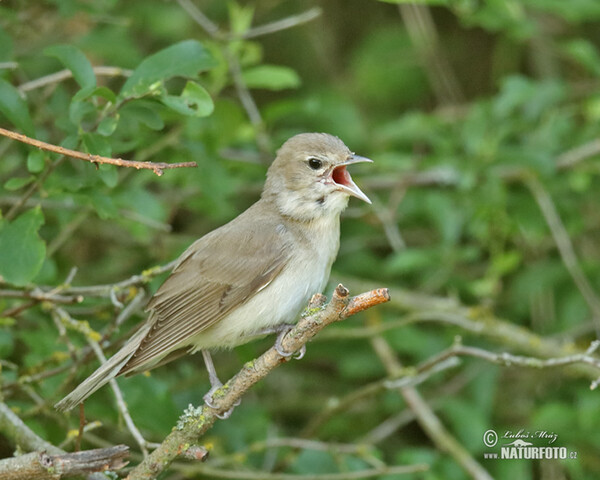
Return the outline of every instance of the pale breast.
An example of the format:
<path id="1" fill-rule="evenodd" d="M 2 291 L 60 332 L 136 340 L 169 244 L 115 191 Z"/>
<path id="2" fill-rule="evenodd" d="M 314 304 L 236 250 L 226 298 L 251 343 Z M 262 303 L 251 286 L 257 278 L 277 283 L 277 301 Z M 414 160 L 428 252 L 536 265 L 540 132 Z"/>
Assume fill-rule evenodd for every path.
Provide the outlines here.
<path id="1" fill-rule="evenodd" d="M 192 345 L 194 350 L 236 346 L 248 341 L 260 331 L 284 323 L 292 323 L 296 321 L 299 313 L 304 309 L 313 294 L 322 292 L 328 280 L 331 268 L 339 247 L 339 218 L 328 222 L 320 221 L 307 229 L 294 224 L 278 224 L 279 233 L 290 235 L 295 246 L 289 262 L 275 278 L 252 297 L 214 325 L 189 340 L 188 345 Z"/>

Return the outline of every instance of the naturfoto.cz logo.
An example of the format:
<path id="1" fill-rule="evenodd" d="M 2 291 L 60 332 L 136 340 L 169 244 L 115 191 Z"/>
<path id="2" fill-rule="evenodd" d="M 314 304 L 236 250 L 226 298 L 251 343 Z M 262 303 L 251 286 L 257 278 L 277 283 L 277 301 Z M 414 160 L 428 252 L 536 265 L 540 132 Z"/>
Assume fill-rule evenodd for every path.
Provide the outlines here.
<path id="1" fill-rule="evenodd" d="M 567 447 L 559 446 L 548 446 L 556 441 L 558 435 L 553 432 L 549 432 L 542 430 L 531 432 L 522 429 L 516 432 L 506 431 L 500 439 L 513 441 L 509 443 L 506 443 L 500 446 L 500 452 L 490 452 L 484 453 L 484 458 L 490 459 L 577 459 L 577 451 L 570 451 Z M 489 429 L 484 433 L 483 438 L 484 445 L 489 448 L 496 447 L 499 441 L 499 436 L 495 430 Z M 545 442 L 548 445 L 536 446 L 531 442 L 523 439 L 531 439 Z"/>

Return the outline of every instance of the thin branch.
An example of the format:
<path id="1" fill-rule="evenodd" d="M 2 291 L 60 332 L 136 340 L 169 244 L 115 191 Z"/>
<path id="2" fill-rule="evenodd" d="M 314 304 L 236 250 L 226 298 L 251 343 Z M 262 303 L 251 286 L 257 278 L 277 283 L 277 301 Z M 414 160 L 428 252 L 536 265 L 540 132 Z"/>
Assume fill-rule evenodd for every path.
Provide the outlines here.
<path id="1" fill-rule="evenodd" d="M 69 70 L 65 69 L 36 79 L 22 84 L 18 88 L 19 91 L 24 93 L 51 84 L 58 83 L 69 78 L 73 77 L 73 73 Z M 98 76 L 123 76 L 127 77 L 132 74 L 132 70 L 124 69 L 119 67 L 105 66 L 97 66 L 93 68 L 94 74 Z"/>
<path id="2" fill-rule="evenodd" d="M 132 286 L 147 284 L 156 276 L 169 271 L 175 266 L 177 259 L 161 266 L 154 267 L 146 270 L 139 274 L 134 275 L 123 281 L 112 284 L 107 284 L 88 286 L 78 286 L 65 288 L 63 291 L 64 294 L 89 296 L 96 297 L 110 297 L 112 291 L 120 292 Z M 44 290 L 55 288 L 46 286 L 41 288 Z"/>
<path id="3" fill-rule="evenodd" d="M 4 217 L 10 221 L 15 217 L 20 210 L 40 187 L 41 187 L 48 177 L 54 170 L 54 169 L 60 165 L 64 159 L 64 157 L 60 157 L 48 165 L 45 169 L 37 178 L 26 190 L 16 203 L 14 203 Z"/>
<path id="4" fill-rule="evenodd" d="M 409 407 L 414 413 L 418 422 L 438 449 L 451 455 L 454 459 L 469 476 L 476 480 L 493 480 L 488 472 L 480 465 L 457 439 L 448 431 L 434 412 L 413 386 L 401 386 L 398 390 Z M 374 350 L 390 376 L 398 376 L 403 369 L 394 351 L 383 337 L 379 336 L 370 340 Z"/>
<path id="5" fill-rule="evenodd" d="M 314 7 L 299 14 L 290 16 L 270 23 L 251 28 L 239 35 L 231 35 L 227 37 L 230 40 L 255 38 L 261 36 L 273 33 L 298 26 L 311 21 L 319 17 L 322 13 L 322 9 L 319 7 Z"/>
<path id="6" fill-rule="evenodd" d="M 462 345 L 460 342 L 456 342 L 453 346 L 443 351 L 419 365 L 416 370 L 419 374 L 433 371 L 449 360 L 458 356 L 468 356 L 481 359 L 488 362 L 508 367 L 518 366 L 518 367 L 542 369 L 545 368 L 555 368 L 580 363 L 589 365 L 599 370 L 598 374 L 600 377 L 600 358 L 591 355 L 600 347 L 600 341 L 595 340 L 585 352 L 561 357 L 556 357 L 545 359 L 515 355 L 505 352 L 501 353 L 497 353 L 476 347 Z M 387 383 L 390 388 L 399 386 L 398 382 L 404 379 L 398 381 L 394 381 Z M 597 379 L 591 384 L 591 389 L 595 389 L 599 383 Z"/>
<path id="7" fill-rule="evenodd" d="M 27 299 L 33 299 L 37 301 L 48 301 L 53 303 L 68 304 L 81 303 L 83 300 L 83 296 L 79 295 L 69 296 L 54 294 L 50 292 L 43 292 L 38 288 L 29 291 L 15 290 L 0 290 L 0 298 Z"/>
<path id="8" fill-rule="evenodd" d="M 230 410 L 249 388 L 266 376 L 275 368 L 287 360 L 273 347 L 258 358 L 245 364 L 241 371 L 213 394 L 214 407 L 204 406 L 196 408 L 190 406 L 181 417 L 177 425 L 157 449 L 130 473 L 128 480 L 152 479 L 159 475 L 176 457 L 183 446 L 195 443 L 215 423 L 218 415 Z M 331 300 L 326 306 L 309 310 L 307 315 L 302 316 L 296 325 L 281 341 L 281 348 L 286 352 L 294 352 L 299 350 L 320 331 L 329 324 L 343 320 L 353 314 L 370 307 L 389 301 L 388 289 L 379 289 L 351 298 L 347 289 L 340 284 L 336 289 Z"/>
<path id="9" fill-rule="evenodd" d="M 128 447 L 124 445 L 114 446 L 114 447 L 62 454 L 49 454 L 45 452 L 36 452 L 0 460 L 0 477 L 4 480 L 28 480 L 32 479 L 41 480 L 53 480 L 67 476 L 86 474 L 86 473 L 120 469 L 128 463 L 124 460 L 128 455 Z"/>
<path id="10" fill-rule="evenodd" d="M 257 143 L 260 150 L 264 153 L 269 153 L 271 149 L 271 142 L 266 132 L 263 120 L 259 110 L 247 86 L 242 77 L 241 67 L 237 59 L 225 46 L 224 51 L 224 55 L 228 63 L 236 92 L 249 119 L 255 130 Z M 177 0 L 179 4 L 202 29 L 213 38 L 217 40 L 222 40 L 225 38 L 216 25 L 197 7 L 189 0 Z"/>
<path id="11" fill-rule="evenodd" d="M 12 443 L 24 451 L 28 451 L 42 450 L 52 454 L 60 454 L 64 452 L 40 437 L 34 432 L 4 403 L 0 401 L 0 432 Z"/>
<path id="12" fill-rule="evenodd" d="M 405 28 L 417 52 L 422 59 L 428 79 L 439 101 L 443 104 L 461 104 L 465 99 L 455 73 L 442 49 L 437 32 L 429 7 L 425 5 L 418 5 L 411 2 L 406 2 L 398 6 Z"/>
<path id="13" fill-rule="evenodd" d="M 600 298 L 599 298 L 580 267 L 571 240 L 550 196 L 538 179 L 530 175 L 524 176 L 524 182 L 531 192 L 537 203 L 544 217 L 553 237 L 560 254 L 562 260 L 566 268 L 590 309 L 597 325 L 597 330 L 600 331 Z"/>
<path id="14" fill-rule="evenodd" d="M 600 155 L 600 139 L 596 139 L 589 142 L 562 153 L 556 160 L 556 164 L 559 169 L 568 169 L 573 167 L 587 159 L 595 156 Z"/>
<path id="15" fill-rule="evenodd" d="M 399 466 L 385 466 L 363 470 L 347 472 L 322 474 L 293 474 L 260 472 L 225 470 L 203 466 L 193 469 L 194 473 L 200 473 L 209 478 L 220 478 L 234 480 L 356 480 L 387 476 L 412 474 L 427 471 L 429 467 L 424 464 L 415 464 L 417 465 Z"/>
<path id="16" fill-rule="evenodd" d="M 186 162 L 167 164 L 169 163 L 163 163 L 143 162 L 105 157 L 77 151 L 40 141 L 21 134 L 0 128 L 0 134 L 7 137 L 38 148 L 44 150 L 74 158 L 89 162 L 96 165 L 101 164 L 108 164 L 123 167 L 152 170 L 156 175 L 160 176 L 164 173 L 163 170 L 169 169 L 189 167 L 197 167 L 196 162 Z"/>
<path id="17" fill-rule="evenodd" d="M 117 381 L 113 378 L 109 382 L 117 403 L 117 407 L 122 415 L 129 430 L 136 441 L 145 457 L 148 455 L 147 442 L 143 437 L 141 433 L 133 421 L 127 407 Z M 86 340 L 94 352 L 96 356 L 102 364 L 106 362 L 106 358 L 98 342 L 92 339 L 90 335 L 85 335 Z M 63 309 L 59 307 L 55 307 L 52 312 L 59 317 L 60 321 L 65 324 L 75 325 L 75 328 L 79 330 L 74 319 Z"/>
<path id="18" fill-rule="evenodd" d="M 177 0 L 177 2 L 204 31 L 209 35 L 214 38 L 218 39 L 224 37 L 218 26 L 213 22 L 197 7 L 189 0 Z"/>

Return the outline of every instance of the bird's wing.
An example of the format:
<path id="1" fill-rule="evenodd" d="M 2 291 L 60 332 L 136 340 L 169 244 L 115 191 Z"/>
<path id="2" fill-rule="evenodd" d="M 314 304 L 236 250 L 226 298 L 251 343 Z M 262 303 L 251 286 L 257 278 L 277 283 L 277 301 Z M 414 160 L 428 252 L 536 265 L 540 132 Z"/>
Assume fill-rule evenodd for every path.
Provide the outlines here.
<path id="1" fill-rule="evenodd" d="M 183 254 L 179 263 L 148 304 L 147 308 L 151 313 L 152 326 L 134 354 L 118 374 L 126 374 L 152 363 L 182 345 L 186 340 L 208 328 L 238 306 L 242 304 L 267 285 L 281 272 L 290 254 L 290 249 L 276 225 L 266 225 L 260 221 L 242 228 L 229 224 L 214 231 L 197 241 Z"/>

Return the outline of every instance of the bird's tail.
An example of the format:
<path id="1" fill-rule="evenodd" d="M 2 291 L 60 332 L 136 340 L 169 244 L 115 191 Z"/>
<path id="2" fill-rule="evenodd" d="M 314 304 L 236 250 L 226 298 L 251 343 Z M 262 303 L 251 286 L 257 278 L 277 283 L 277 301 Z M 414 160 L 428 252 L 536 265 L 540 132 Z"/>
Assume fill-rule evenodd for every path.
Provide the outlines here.
<path id="1" fill-rule="evenodd" d="M 147 328 L 141 328 L 121 349 L 64 398 L 55 404 L 55 408 L 60 411 L 67 411 L 79 404 L 101 387 L 120 374 L 121 370 L 134 354 L 139 346 L 142 339 L 147 333 Z"/>

